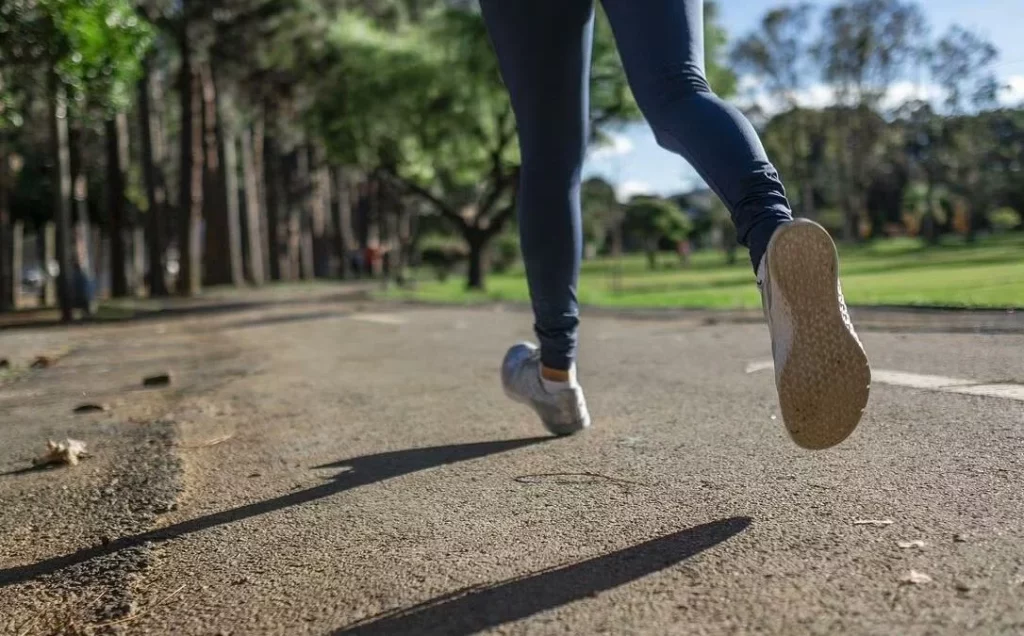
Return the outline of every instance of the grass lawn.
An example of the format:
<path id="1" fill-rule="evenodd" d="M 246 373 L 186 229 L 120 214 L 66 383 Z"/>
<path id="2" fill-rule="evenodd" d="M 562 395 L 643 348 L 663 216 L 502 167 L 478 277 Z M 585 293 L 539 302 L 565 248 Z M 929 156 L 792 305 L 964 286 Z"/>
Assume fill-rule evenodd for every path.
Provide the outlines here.
<path id="1" fill-rule="evenodd" d="M 970 245 L 954 240 L 930 248 L 917 239 L 891 239 L 862 246 L 841 246 L 840 251 L 844 294 L 851 305 L 936 305 L 970 307 L 1024 307 L 1024 234 L 983 238 Z M 608 258 L 584 262 L 578 296 L 584 305 L 643 308 L 669 307 L 714 308 L 759 308 L 760 300 L 745 252 L 740 253 L 736 264 L 729 267 L 720 251 L 695 253 L 688 268 L 683 268 L 673 254 L 662 254 L 658 270 L 647 270 L 646 260 L 640 255 L 628 255 L 618 264 Z M 426 268 L 419 273 L 421 281 L 414 290 L 394 290 L 387 294 L 391 298 L 457 303 L 529 300 L 521 266 L 508 273 L 489 275 L 484 292 L 468 292 L 460 275 L 441 283 L 428 278 L 432 273 Z"/>

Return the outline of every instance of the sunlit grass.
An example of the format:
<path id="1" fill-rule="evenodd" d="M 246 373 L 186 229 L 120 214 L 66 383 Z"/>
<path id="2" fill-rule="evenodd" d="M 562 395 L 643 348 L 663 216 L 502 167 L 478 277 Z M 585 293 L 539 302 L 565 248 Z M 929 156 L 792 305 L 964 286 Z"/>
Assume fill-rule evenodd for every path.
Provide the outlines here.
<path id="1" fill-rule="evenodd" d="M 973 244 L 953 240 L 938 246 L 927 246 L 915 239 L 893 239 L 862 246 L 841 246 L 843 286 L 848 302 L 857 305 L 933 305 L 967 307 L 1024 307 L 1024 234 L 985 238 Z M 727 266 L 723 253 L 707 251 L 695 254 L 685 269 L 672 254 L 662 254 L 658 269 L 650 271 L 643 256 L 631 255 L 617 262 L 604 258 L 583 263 L 578 297 L 583 304 L 610 307 L 657 308 L 661 307 L 754 308 L 761 306 L 746 253 L 739 253 L 736 264 Z M 443 283 L 430 280 L 428 270 L 420 271 L 421 281 L 415 290 L 393 290 L 388 297 L 434 302 L 455 303 L 529 300 L 526 284 L 521 267 L 507 273 L 489 275 L 485 292 L 468 292 L 461 277 L 455 276 Z"/>

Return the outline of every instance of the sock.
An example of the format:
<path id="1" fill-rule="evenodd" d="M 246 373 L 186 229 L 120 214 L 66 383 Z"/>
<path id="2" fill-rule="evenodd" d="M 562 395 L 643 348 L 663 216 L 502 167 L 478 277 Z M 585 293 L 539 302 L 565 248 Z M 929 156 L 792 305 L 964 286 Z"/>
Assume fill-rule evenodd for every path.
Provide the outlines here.
<path id="1" fill-rule="evenodd" d="M 543 387 L 547 392 L 552 393 L 567 389 L 573 388 L 577 387 L 576 372 L 575 364 L 567 371 L 548 368 L 542 365 L 540 369 L 541 381 Z"/>

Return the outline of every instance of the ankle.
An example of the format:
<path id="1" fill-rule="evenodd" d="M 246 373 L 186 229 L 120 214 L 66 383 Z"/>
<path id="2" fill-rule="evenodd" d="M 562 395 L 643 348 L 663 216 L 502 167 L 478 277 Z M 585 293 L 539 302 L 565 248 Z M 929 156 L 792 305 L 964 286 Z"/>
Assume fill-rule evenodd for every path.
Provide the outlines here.
<path id="1" fill-rule="evenodd" d="M 540 371 L 542 379 L 552 382 L 559 382 L 566 383 L 570 382 L 571 376 L 569 369 L 564 370 L 556 369 L 541 365 L 541 369 Z"/>
<path id="2" fill-rule="evenodd" d="M 540 378 L 542 386 L 547 392 L 553 393 L 577 387 L 576 375 L 574 366 L 567 370 L 563 370 L 555 369 L 541 365 L 540 370 Z"/>

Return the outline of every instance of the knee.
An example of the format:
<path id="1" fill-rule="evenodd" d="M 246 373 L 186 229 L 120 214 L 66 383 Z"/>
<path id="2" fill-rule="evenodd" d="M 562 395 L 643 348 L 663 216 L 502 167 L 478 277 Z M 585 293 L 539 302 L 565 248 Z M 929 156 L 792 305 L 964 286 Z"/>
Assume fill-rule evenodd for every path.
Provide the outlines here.
<path id="1" fill-rule="evenodd" d="M 576 135 L 547 134 L 532 140 L 521 138 L 522 178 L 532 181 L 567 182 L 577 179 L 584 163 L 586 151 L 586 140 Z"/>
<path id="2" fill-rule="evenodd" d="M 692 63 L 668 69 L 653 75 L 636 90 L 637 102 L 646 119 L 656 128 L 661 128 L 666 122 L 679 120 L 686 114 L 679 111 L 685 110 L 691 102 L 713 96 L 713 93 L 702 68 Z"/>

